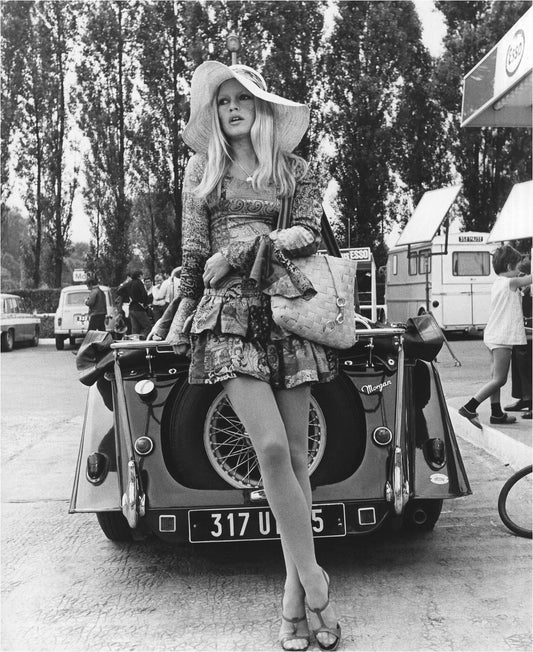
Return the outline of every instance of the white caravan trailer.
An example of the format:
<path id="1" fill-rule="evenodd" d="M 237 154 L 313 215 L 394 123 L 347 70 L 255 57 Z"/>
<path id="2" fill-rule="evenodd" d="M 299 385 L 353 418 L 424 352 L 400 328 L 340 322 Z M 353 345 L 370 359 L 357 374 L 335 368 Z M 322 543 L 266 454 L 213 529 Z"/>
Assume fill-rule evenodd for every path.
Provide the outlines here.
<path id="1" fill-rule="evenodd" d="M 489 233 L 475 232 L 466 232 L 447 235 L 438 235 L 428 242 L 390 248 L 388 261 L 386 293 L 387 317 L 392 322 L 404 322 L 411 317 L 430 310 L 443 330 L 482 330 L 485 326 L 489 315 L 491 286 L 496 277 L 492 267 L 491 253 L 496 246 L 487 243 Z"/>

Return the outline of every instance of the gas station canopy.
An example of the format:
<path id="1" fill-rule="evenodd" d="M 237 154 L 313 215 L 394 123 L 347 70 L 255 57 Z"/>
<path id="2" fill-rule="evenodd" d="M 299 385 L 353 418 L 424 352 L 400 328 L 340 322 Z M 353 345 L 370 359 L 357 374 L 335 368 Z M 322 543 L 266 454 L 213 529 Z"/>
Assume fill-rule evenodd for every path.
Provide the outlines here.
<path id="1" fill-rule="evenodd" d="M 529 181 L 520 183 L 514 185 L 506 201 L 487 240 L 488 243 L 499 242 L 507 240 L 515 240 L 529 238 L 533 237 L 533 221 L 532 216 L 533 196 L 533 181 Z"/>
<path id="2" fill-rule="evenodd" d="M 464 77 L 463 86 L 462 127 L 532 127 L 532 80 L 533 58 L 533 8 L 530 8 L 483 59 Z"/>
<path id="3" fill-rule="evenodd" d="M 396 243 L 397 246 L 431 242 L 444 221 L 461 188 L 461 185 L 456 185 L 425 192 L 408 222 Z"/>

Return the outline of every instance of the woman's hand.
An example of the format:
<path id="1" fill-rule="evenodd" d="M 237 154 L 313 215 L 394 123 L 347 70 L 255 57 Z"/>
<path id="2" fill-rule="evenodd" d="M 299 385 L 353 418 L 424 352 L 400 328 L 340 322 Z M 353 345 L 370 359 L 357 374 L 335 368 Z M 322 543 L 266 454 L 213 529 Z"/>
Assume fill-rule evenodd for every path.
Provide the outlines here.
<path id="1" fill-rule="evenodd" d="M 178 345 L 174 345 L 174 350 L 176 354 L 190 358 L 190 345 L 186 344 L 180 344 Z"/>
<path id="2" fill-rule="evenodd" d="M 219 251 L 209 258 L 206 262 L 203 275 L 204 286 L 213 288 L 232 270 L 231 266 L 223 255 Z"/>
<path id="3" fill-rule="evenodd" d="M 276 242 L 277 246 L 282 249 L 289 251 L 304 249 L 313 243 L 315 238 L 309 230 L 303 227 L 297 225 L 286 229 L 273 231 L 270 235 L 271 239 Z"/>

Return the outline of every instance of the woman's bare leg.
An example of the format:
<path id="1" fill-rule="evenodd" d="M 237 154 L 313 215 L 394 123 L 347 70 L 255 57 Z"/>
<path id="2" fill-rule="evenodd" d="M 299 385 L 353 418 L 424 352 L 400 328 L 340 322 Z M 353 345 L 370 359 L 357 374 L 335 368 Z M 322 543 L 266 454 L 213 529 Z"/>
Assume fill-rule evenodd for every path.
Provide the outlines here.
<path id="1" fill-rule="evenodd" d="M 322 570 L 316 561 L 309 508 L 309 498 L 301 487 L 292 466 L 288 436 L 278 404 L 272 390 L 268 384 L 249 377 L 240 377 L 224 382 L 225 387 L 232 405 L 250 437 L 260 464 L 265 491 L 279 528 L 284 546 L 284 554 L 292 560 L 310 606 L 314 608 L 322 608 L 327 601 L 328 589 Z M 283 405 L 284 414 L 299 409 L 296 400 L 301 394 L 295 392 L 292 406 L 290 396 L 279 399 Z M 333 628 L 337 623 L 331 605 L 322 615 Z M 327 644 L 335 638 L 328 634 L 320 634 L 323 643 Z M 288 573 L 293 573 L 290 563 Z M 309 404 L 306 400 L 306 410 Z"/>
<path id="2" fill-rule="evenodd" d="M 280 390 L 275 392 L 275 397 L 286 431 L 292 468 L 305 497 L 309 512 L 309 518 L 311 518 L 311 507 L 312 495 L 308 469 L 308 427 L 309 417 L 310 385 L 301 385 L 291 390 Z M 286 569 L 286 578 L 282 606 L 285 617 L 290 618 L 305 616 L 305 592 L 300 580 L 296 566 L 282 536 L 281 541 Z M 303 644 L 295 644 L 293 648 L 302 648 Z"/>

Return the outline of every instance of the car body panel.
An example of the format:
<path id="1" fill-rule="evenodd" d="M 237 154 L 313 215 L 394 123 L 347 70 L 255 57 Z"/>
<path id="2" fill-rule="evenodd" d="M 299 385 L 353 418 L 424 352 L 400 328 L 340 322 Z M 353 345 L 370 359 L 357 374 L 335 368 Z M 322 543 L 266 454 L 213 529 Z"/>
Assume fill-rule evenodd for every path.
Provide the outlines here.
<path id="1" fill-rule="evenodd" d="M 32 314 L 26 311 L 23 300 L 20 296 L 12 294 L 6 294 L 2 293 L 0 296 L 0 305 L 1 307 L 0 320 L 1 333 L 6 333 L 11 330 L 14 335 L 14 343 L 33 340 L 41 325 L 41 319 L 36 314 Z"/>

